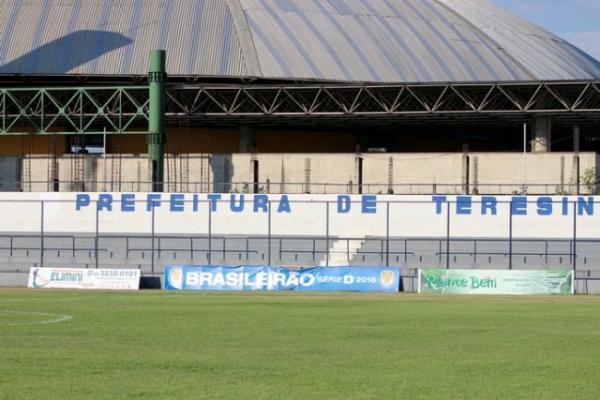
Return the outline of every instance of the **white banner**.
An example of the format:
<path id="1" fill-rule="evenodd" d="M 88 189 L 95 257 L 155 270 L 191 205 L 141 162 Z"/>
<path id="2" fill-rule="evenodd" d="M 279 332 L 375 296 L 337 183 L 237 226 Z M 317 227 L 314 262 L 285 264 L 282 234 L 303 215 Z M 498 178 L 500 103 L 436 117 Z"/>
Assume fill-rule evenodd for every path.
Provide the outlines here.
<path id="1" fill-rule="evenodd" d="M 530 270 L 468 270 L 446 269 L 419 269 L 419 293 L 458 294 L 472 294 L 513 295 L 541 295 L 574 294 L 574 272 L 568 269 Z"/>
<path id="2" fill-rule="evenodd" d="M 139 269 L 85 269 L 63 268 L 31 268 L 28 283 L 28 288 L 52 288 L 75 289 L 98 289 L 121 290 L 139 290 L 141 274 Z"/>

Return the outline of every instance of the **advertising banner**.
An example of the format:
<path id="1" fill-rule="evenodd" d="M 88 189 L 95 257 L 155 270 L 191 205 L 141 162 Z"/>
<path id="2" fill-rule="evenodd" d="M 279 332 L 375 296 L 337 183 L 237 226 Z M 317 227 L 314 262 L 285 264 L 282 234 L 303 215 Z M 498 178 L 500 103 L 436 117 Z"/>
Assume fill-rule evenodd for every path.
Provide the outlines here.
<path id="1" fill-rule="evenodd" d="M 573 275 L 571 269 L 535 270 L 468 270 L 446 269 L 419 269 L 419 293 L 460 294 L 485 294 L 508 295 L 566 295 L 574 293 Z"/>
<path id="2" fill-rule="evenodd" d="M 299 269 L 291 269 L 279 267 L 243 266 L 210 267 L 205 266 L 167 266 L 164 271 L 164 288 L 168 290 L 240 291 L 344 291 L 367 292 L 398 292 L 400 285 L 400 268 L 330 267 L 318 267 Z"/>
<path id="3" fill-rule="evenodd" d="M 28 283 L 28 288 L 52 288 L 75 289 L 98 289 L 121 290 L 139 290 L 141 274 L 139 269 L 85 269 L 63 268 L 31 268 Z"/>

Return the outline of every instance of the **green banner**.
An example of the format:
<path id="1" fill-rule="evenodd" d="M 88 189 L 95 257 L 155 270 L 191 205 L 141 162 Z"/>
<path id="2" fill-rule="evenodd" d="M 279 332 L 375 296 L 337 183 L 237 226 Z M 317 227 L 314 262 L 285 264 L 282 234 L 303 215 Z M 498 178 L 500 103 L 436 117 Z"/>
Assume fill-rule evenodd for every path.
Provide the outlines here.
<path id="1" fill-rule="evenodd" d="M 574 293 L 573 277 L 572 270 L 568 269 L 538 270 L 468 270 L 446 269 L 419 269 L 419 293 L 460 294 L 486 294 L 509 295 L 566 295 Z"/>

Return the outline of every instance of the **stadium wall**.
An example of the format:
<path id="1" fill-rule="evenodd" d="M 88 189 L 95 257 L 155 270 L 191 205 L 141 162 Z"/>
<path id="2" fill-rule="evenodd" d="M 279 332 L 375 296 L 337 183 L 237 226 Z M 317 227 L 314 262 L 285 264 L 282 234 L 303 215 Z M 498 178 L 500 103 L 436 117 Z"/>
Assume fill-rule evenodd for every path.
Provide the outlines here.
<path id="1" fill-rule="evenodd" d="M 587 171 L 597 171 L 598 159 L 595 153 L 527 153 L 525 168 L 523 153 L 394 153 L 372 154 L 341 153 L 333 154 L 303 153 L 268 153 L 264 154 L 218 153 L 187 154 L 167 154 L 165 166 L 166 191 L 197 192 L 253 192 L 255 179 L 259 183 L 258 192 L 285 193 L 358 193 L 361 188 L 364 193 L 385 194 L 429 194 L 434 193 L 511 194 L 522 189 L 523 182 L 527 182 L 529 194 L 553 194 L 576 193 L 575 185 Z M 52 181 L 55 175 L 57 191 L 149 191 L 151 177 L 148 159 L 142 154 L 108 154 L 105 158 L 100 155 L 60 155 L 55 158 L 48 155 L 0 156 L 0 163 L 7 166 L 0 174 L 0 191 L 55 191 Z M 582 184 L 579 188 L 581 194 L 594 189 Z"/>
<path id="2" fill-rule="evenodd" d="M 0 197 L 0 232 L 25 233 L 38 232 L 42 229 L 47 233 L 94 233 L 99 229 L 105 233 L 148 233 L 153 229 L 155 234 L 168 235 L 268 235 L 319 237 L 325 236 L 351 238 L 378 237 L 446 237 L 450 219 L 451 237 L 478 238 L 507 238 L 509 234 L 517 238 L 573 238 L 575 220 L 578 239 L 597 239 L 600 231 L 600 196 L 460 196 L 318 195 L 242 194 L 106 193 L 3 193 Z"/>

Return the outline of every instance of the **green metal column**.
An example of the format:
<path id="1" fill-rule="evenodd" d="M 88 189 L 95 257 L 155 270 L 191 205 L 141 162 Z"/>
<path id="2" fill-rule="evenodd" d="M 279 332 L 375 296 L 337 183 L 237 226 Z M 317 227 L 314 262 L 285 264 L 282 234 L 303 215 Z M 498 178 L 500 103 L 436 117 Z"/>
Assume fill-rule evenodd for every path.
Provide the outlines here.
<path id="1" fill-rule="evenodd" d="M 166 139 L 165 130 L 165 92 L 166 70 L 166 52 L 163 50 L 151 50 L 150 55 L 150 64 L 148 77 L 149 83 L 149 133 L 147 138 L 148 146 L 148 156 L 151 163 L 152 173 L 152 191 L 161 193 L 164 189 L 164 147 Z"/>

